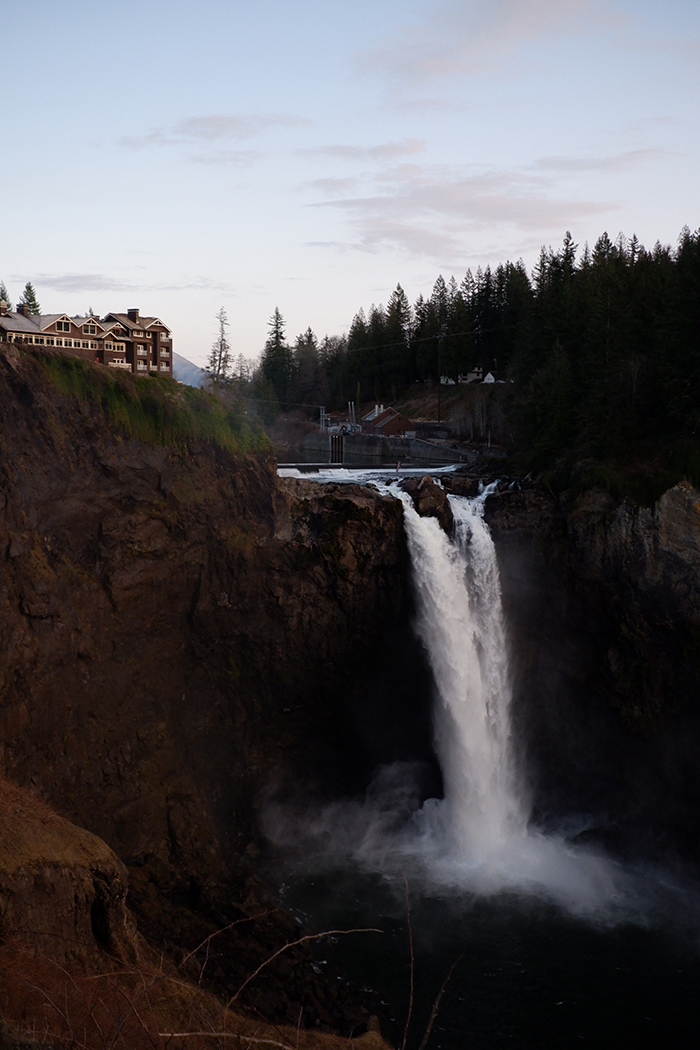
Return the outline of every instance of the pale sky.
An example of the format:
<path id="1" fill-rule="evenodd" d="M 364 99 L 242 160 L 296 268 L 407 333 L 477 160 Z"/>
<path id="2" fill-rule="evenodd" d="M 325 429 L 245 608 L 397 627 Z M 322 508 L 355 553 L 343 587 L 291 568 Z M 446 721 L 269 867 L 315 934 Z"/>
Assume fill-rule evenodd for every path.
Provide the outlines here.
<path id="1" fill-rule="evenodd" d="M 285 318 L 290 339 L 310 325 L 319 336 L 345 333 L 358 308 L 385 301 L 399 281 L 412 301 L 441 274 L 462 279 L 467 268 L 522 258 L 531 269 L 542 245 L 559 246 L 567 228 L 578 243 L 593 242 L 604 231 L 674 244 L 683 225 L 700 227 L 700 3 L 696 0 L 221 0 L 44 0 L 12 5 L 0 6 L 2 109 L 0 273 L 15 304 L 27 279 L 33 280 L 43 312 L 104 312 L 137 307 L 172 327 L 175 351 L 203 364 L 217 330 L 215 315 L 222 305 L 229 313 L 232 351 L 254 358 L 265 341 L 268 319 L 277 305 Z"/>

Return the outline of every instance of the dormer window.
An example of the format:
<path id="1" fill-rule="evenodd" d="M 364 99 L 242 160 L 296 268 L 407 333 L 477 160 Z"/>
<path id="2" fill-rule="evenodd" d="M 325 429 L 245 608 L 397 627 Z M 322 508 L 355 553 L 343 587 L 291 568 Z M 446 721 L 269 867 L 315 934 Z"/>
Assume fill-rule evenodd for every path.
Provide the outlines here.
<path id="1" fill-rule="evenodd" d="M 95 324 L 87 324 L 82 327 L 83 334 L 88 335 L 97 335 L 97 329 Z"/>
<path id="2" fill-rule="evenodd" d="M 66 321 L 56 321 L 56 330 L 60 332 L 70 332 L 70 322 Z"/>

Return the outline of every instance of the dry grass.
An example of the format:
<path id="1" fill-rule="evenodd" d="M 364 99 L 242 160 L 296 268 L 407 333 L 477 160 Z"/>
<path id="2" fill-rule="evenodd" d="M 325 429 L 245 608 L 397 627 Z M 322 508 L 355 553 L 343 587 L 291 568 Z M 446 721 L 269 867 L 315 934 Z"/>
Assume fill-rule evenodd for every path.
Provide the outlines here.
<path id="1" fill-rule="evenodd" d="M 222 1006 L 216 998 L 198 986 L 181 978 L 176 968 L 167 966 L 126 968 L 104 955 L 102 973 L 90 972 L 76 964 L 60 964 L 16 943 L 0 947 L 0 1012 L 8 1028 L 19 1038 L 35 1040 L 40 1046 L 76 1050 L 163 1050 L 181 1047 L 185 1050 L 204 1050 L 221 1047 L 277 1046 L 292 1050 L 388 1050 L 379 1033 L 371 1031 L 356 1039 L 347 1039 L 331 1034 L 272 1024 L 241 1009 Z"/>
<path id="2" fill-rule="evenodd" d="M 113 862 L 117 858 L 102 839 L 62 818 L 40 799 L 0 777 L 0 873 L 11 874 L 21 868 L 43 863 L 89 867 L 101 862 Z"/>

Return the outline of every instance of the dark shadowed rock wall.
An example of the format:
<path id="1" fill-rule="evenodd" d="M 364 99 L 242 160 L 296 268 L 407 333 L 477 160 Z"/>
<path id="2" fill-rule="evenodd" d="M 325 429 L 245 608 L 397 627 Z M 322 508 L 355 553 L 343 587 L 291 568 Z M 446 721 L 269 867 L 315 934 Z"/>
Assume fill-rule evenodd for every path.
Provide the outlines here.
<path id="1" fill-rule="evenodd" d="M 146 446 L 109 426 L 97 405 L 58 395 L 35 359 L 0 358 L 0 766 L 4 775 L 43 796 L 71 819 L 98 834 L 131 865 L 153 857 L 209 882 L 227 876 L 256 837 L 255 808 L 261 793 L 294 777 L 307 788 L 351 790 L 365 781 L 375 763 L 405 756 L 426 733 L 420 683 L 427 676 L 420 652 L 406 644 L 410 610 L 400 505 L 363 489 L 278 483 L 273 459 L 237 459 L 213 445 L 181 449 Z"/>
<path id="2" fill-rule="evenodd" d="M 486 514 L 497 545 L 506 612 L 511 631 L 516 736 L 537 819 L 546 824 L 578 812 L 590 835 L 628 852 L 700 857 L 700 494 L 684 482 L 665 493 L 654 510 L 625 503 L 616 506 L 604 493 L 589 492 L 572 506 L 564 506 L 543 492 L 504 493 L 488 500 Z"/>

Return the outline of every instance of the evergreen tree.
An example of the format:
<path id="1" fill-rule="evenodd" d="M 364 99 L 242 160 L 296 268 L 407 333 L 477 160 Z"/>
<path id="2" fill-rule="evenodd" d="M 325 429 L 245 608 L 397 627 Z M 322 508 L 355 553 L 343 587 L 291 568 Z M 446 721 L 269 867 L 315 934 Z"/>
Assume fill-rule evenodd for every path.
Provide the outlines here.
<path id="1" fill-rule="evenodd" d="M 273 389 L 278 403 L 286 400 L 288 387 L 293 371 L 291 350 L 287 343 L 285 333 L 285 322 L 277 306 L 268 323 L 270 331 L 264 346 L 261 358 L 261 374 L 265 381 Z"/>
<path id="2" fill-rule="evenodd" d="M 323 404 L 327 405 L 332 402 L 341 403 L 349 397 L 353 388 L 353 381 L 350 376 L 348 341 L 346 337 L 332 336 L 326 335 L 322 341 L 319 350 L 319 360 L 322 373 L 322 380 L 319 395 Z"/>
<path id="3" fill-rule="evenodd" d="M 386 311 L 384 332 L 386 344 L 383 354 L 383 371 L 385 379 L 385 388 L 389 389 L 394 398 L 400 388 L 411 382 L 414 370 L 410 345 L 411 329 L 411 309 L 407 296 L 399 283 L 390 296 Z"/>
<path id="4" fill-rule="evenodd" d="M 231 378 L 233 383 L 241 390 L 247 386 L 251 379 L 251 366 L 249 360 L 240 352 L 236 359 Z"/>
<path id="5" fill-rule="evenodd" d="M 231 365 L 230 345 L 227 338 L 226 329 L 229 323 L 223 306 L 216 316 L 219 326 L 219 331 L 217 337 L 213 342 L 207 364 L 204 370 L 217 393 L 226 383 L 230 377 Z"/>
<path id="6" fill-rule="evenodd" d="M 10 299 L 9 294 L 4 283 L 4 281 L 0 281 L 0 301 L 5 301 L 10 312 L 13 308 L 12 303 Z"/>
<path id="7" fill-rule="evenodd" d="M 319 380 L 319 356 L 317 339 L 310 326 L 305 332 L 297 337 L 292 353 L 293 365 L 293 381 L 292 400 L 300 404 L 310 404 L 318 397 L 317 388 Z"/>
<path id="8" fill-rule="evenodd" d="M 414 308 L 414 338 L 416 349 L 416 368 L 418 377 L 424 380 L 436 381 L 438 372 L 438 338 L 440 331 L 441 323 L 434 299 L 425 300 L 420 294 Z"/>
<path id="9" fill-rule="evenodd" d="M 29 314 L 34 315 L 41 315 L 41 308 L 36 297 L 35 289 L 30 281 L 28 281 L 25 286 L 24 290 L 18 304 L 25 305 L 28 309 Z"/>

